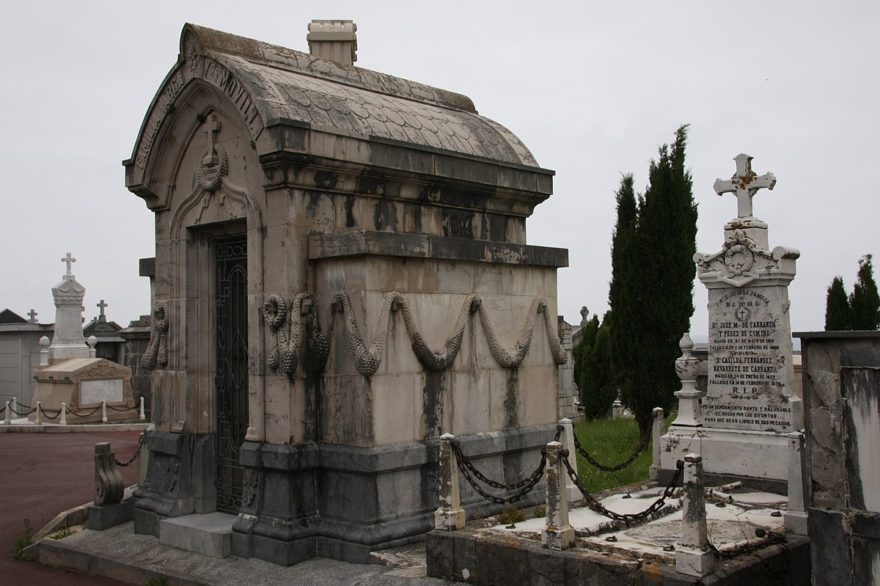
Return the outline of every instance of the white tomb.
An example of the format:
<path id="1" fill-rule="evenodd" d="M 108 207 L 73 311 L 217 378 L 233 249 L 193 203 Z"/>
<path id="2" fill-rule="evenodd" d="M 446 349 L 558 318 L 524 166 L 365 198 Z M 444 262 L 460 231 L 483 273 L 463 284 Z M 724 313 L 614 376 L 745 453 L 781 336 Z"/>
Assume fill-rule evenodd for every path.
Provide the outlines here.
<path id="1" fill-rule="evenodd" d="M 689 393 L 678 393 L 680 402 L 686 404 L 662 441 L 661 468 L 670 475 L 677 461 L 690 452 L 701 454 L 706 475 L 727 478 L 737 477 L 763 481 L 781 488 L 788 477 L 789 459 L 787 434 L 802 429 L 802 409 L 795 393 L 789 308 L 788 285 L 795 276 L 798 250 L 784 247 L 769 249 L 767 224 L 753 216 L 752 199 L 760 188 L 774 189 L 776 179 L 771 172 L 760 176 L 751 170 L 751 156 L 741 154 L 736 157 L 737 171 L 730 181 L 716 180 L 714 187 L 719 196 L 732 191 L 738 199 L 738 217 L 724 225 L 724 243 L 719 253 L 695 255 L 699 278 L 709 292 L 709 366 L 707 392 L 701 397 L 691 397 Z"/>

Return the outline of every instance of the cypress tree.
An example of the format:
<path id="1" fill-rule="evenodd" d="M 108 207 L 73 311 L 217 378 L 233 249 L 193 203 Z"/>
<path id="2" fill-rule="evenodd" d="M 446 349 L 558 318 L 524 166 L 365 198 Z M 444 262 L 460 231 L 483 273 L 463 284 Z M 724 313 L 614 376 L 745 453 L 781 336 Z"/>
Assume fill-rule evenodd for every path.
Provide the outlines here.
<path id="1" fill-rule="evenodd" d="M 827 291 L 825 321 L 825 331 L 840 331 L 852 329 L 850 307 L 842 278 L 837 275 L 833 280 Z"/>
<path id="2" fill-rule="evenodd" d="M 616 364 L 623 366 L 621 389 L 624 401 L 636 417 L 642 438 L 649 437 L 652 421 L 652 409 L 658 406 L 668 410 L 680 385 L 673 363 L 680 354 L 678 343 L 682 335 L 690 329 L 690 318 L 694 310 L 692 301 L 697 210 L 692 193 L 692 179 L 685 167 L 687 124 L 676 130 L 674 143 L 659 147 L 658 159 L 650 162 L 648 189 L 638 201 L 634 244 L 628 243 L 624 270 L 628 276 L 626 309 L 619 312 L 622 299 L 612 297 L 612 332 L 618 343 L 612 348 L 616 354 L 626 343 L 631 347 L 625 356 L 615 356 Z M 613 330 L 629 321 L 626 335 Z"/>
<path id="3" fill-rule="evenodd" d="M 880 296 L 873 276 L 872 255 L 868 254 L 860 259 L 857 280 L 854 286 L 853 292 L 850 296 L 850 305 L 852 324 L 852 329 L 861 330 L 876 330 L 880 324 Z"/>
<path id="4" fill-rule="evenodd" d="M 577 345 L 573 348 L 574 368 L 573 374 L 575 382 L 580 390 L 581 401 L 583 405 L 583 384 L 585 369 L 585 362 L 588 355 L 594 344 L 600 324 L 598 316 L 594 315 L 586 324 L 583 332 Z"/>
<path id="5" fill-rule="evenodd" d="M 584 363 L 584 369 L 581 388 L 582 400 L 586 416 L 592 419 L 605 416 L 609 412 L 616 395 L 616 388 L 611 363 L 609 336 L 610 319 L 607 312 L 602 323 L 599 327 L 593 344 L 586 356 Z"/>

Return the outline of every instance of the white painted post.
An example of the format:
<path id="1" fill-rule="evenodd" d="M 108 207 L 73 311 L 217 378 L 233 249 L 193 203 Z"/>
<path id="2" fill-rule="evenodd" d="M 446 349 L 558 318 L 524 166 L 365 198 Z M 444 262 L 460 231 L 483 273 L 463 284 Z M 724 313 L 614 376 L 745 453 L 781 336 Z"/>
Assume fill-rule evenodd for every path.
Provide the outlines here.
<path id="1" fill-rule="evenodd" d="M 798 535 L 808 535 L 808 492 L 809 488 L 806 481 L 804 454 L 804 433 L 800 432 L 788 433 L 789 457 L 788 494 L 788 507 L 784 515 L 784 525 L 787 530 Z"/>
<path id="2" fill-rule="evenodd" d="M 542 535 L 542 541 L 548 549 L 561 550 L 567 549 L 574 543 L 575 537 L 574 529 L 569 525 L 567 490 L 562 489 L 564 483 L 560 482 L 560 477 L 565 477 L 564 465 L 561 456 L 562 444 L 554 441 L 547 444 L 546 449 L 547 458 L 546 469 L 546 523 Z"/>
<path id="3" fill-rule="evenodd" d="M 678 415 L 673 424 L 679 426 L 702 427 L 702 418 L 700 401 L 702 393 L 696 389 L 699 359 L 692 355 L 693 342 L 686 331 L 679 342 L 683 354 L 675 362 L 676 373 L 681 381 L 681 389 L 673 394 L 678 398 Z"/>
<path id="4" fill-rule="evenodd" d="M 97 338 L 93 335 L 86 340 L 86 342 L 89 347 L 89 358 L 96 358 L 96 350 Z"/>
<path id="5" fill-rule="evenodd" d="M 650 480 L 657 480 L 659 476 L 659 472 L 661 468 L 661 440 L 662 432 L 665 416 L 663 408 L 659 407 L 655 407 L 652 411 L 653 415 L 652 430 L 652 463 L 650 469 Z"/>
<path id="6" fill-rule="evenodd" d="M 40 361 L 39 366 L 44 367 L 49 366 L 50 362 L 50 354 L 49 347 L 51 343 L 47 336 L 40 337 L 39 343 L 41 347 L 40 352 Z"/>
<path id="7" fill-rule="evenodd" d="M 17 399 L 17 397 L 13 397 L 11 401 L 12 405 L 12 411 L 15 418 L 18 418 L 18 413 L 19 409 Z"/>
<path id="8" fill-rule="evenodd" d="M 558 422 L 562 427 L 561 443 L 568 452 L 567 460 L 572 469 L 577 471 L 577 460 L 574 437 L 573 424 L 572 420 L 568 418 L 563 418 Z M 564 474 L 568 499 L 570 503 L 578 501 L 583 498 L 578 488 L 568 474 Z"/>
<path id="9" fill-rule="evenodd" d="M 142 396 L 140 397 L 139 406 L 139 419 L 142 421 L 146 420 L 145 411 L 145 406 L 144 397 Z"/>
<path id="10" fill-rule="evenodd" d="M 6 401 L 5 404 L 5 409 L 4 424 L 11 425 L 12 422 L 11 417 L 10 401 Z"/>
<path id="11" fill-rule="evenodd" d="M 702 457 L 694 453 L 689 453 L 684 458 L 684 475 L 683 486 L 684 490 L 682 528 L 681 538 L 678 544 L 676 552 L 676 570 L 680 573 L 691 576 L 702 577 L 711 572 L 714 564 L 714 557 L 708 546 L 708 534 L 706 516 L 702 463 Z"/>
<path id="12" fill-rule="evenodd" d="M 39 425 L 40 424 L 42 423 L 42 412 L 41 401 L 37 401 L 35 414 L 35 424 Z"/>
<path id="13" fill-rule="evenodd" d="M 453 434 L 446 433 L 441 436 L 439 459 L 439 479 L 440 483 L 438 501 L 439 506 L 435 513 L 435 528 L 452 531 L 465 528 L 465 511 L 461 508 L 458 469 L 455 454 L 452 449 L 451 443 L 455 438 Z"/>
<path id="14" fill-rule="evenodd" d="M 67 425 L 66 412 L 67 408 L 65 402 L 61 402 L 60 415 L 60 419 L 59 424 L 62 425 Z"/>
<path id="15" fill-rule="evenodd" d="M 102 398 L 102 404 L 101 408 L 102 416 L 102 423 L 106 424 L 107 422 L 108 424 L 107 411 L 107 407 L 106 400 Z"/>

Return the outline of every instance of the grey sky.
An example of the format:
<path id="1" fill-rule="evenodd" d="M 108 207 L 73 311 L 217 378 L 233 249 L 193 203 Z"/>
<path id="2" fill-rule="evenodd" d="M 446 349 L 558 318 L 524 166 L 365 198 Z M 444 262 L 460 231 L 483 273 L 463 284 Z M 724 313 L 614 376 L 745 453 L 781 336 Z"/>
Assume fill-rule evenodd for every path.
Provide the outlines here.
<path id="1" fill-rule="evenodd" d="M 524 141 L 542 166 L 556 170 L 554 194 L 528 221 L 528 243 L 569 248 L 570 267 L 559 272 L 559 311 L 576 324 L 581 304 L 600 314 L 606 310 L 615 192 L 622 172 L 633 172 L 640 190 L 646 184 L 648 161 L 681 123 L 691 123 L 688 158 L 699 208 L 698 251 L 713 252 L 721 247 L 723 223 L 736 215 L 734 196 L 717 197 L 711 188 L 716 177 L 729 178 L 738 152 L 752 154 L 756 172 L 773 171 L 779 180 L 775 190 L 755 197 L 755 215 L 770 224 L 770 244 L 799 248 L 798 275 L 791 288 L 793 330 L 823 329 L 825 288 L 838 273 L 851 289 L 860 255 L 878 252 L 877 138 L 880 134 L 879 4 L 875 2 L 656 1 L 620 2 L 290 2 L 279 2 L 18 2 L 4 6 L 0 30 L 0 51 L 4 80 L 0 100 L 0 168 L 6 183 L 2 195 L 0 305 L 22 314 L 35 307 L 42 322 L 55 320 L 50 289 L 65 270 L 60 260 L 68 250 L 78 259 L 73 271 L 86 287 L 86 318 L 96 315 L 98 299 L 108 300 L 108 317 L 124 325 L 149 309 L 148 283 L 137 275 L 137 259 L 153 255 L 153 217 L 141 200 L 125 190 L 121 161 L 129 156 L 147 106 L 176 59 L 180 30 L 186 21 L 306 51 L 306 25 L 312 18 L 349 18 L 358 22 L 358 65 L 470 95 L 480 112 L 508 127 Z M 692 331 L 700 338 L 707 334 L 705 289 L 696 282 Z"/>

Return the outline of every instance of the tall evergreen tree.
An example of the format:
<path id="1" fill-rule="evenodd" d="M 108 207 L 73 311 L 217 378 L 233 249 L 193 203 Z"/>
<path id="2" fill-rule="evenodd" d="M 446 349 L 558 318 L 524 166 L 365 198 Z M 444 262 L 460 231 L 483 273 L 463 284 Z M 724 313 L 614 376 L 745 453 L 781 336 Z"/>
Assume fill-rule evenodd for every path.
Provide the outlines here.
<path id="1" fill-rule="evenodd" d="M 852 329 L 850 304 L 849 303 L 842 278 L 837 275 L 833 280 L 827 291 L 825 321 L 825 331 L 840 331 Z"/>
<path id="2" fill-rule="evenodd" d="M 617 249 L 612 252 L 613 263 L 622 262 L 622 266 L 613 268 L 611 297 L 613 350 L 615 354 L 623 400 L 634 413 L 643 438 L 649 437 L 652 421 L 652 409 L 658 406 L 668 409 L 672 403 L 674 392 L 681 387 L 673 362 L 680 355 L 679 340 L 689 329 L 693 306 L 692 302 L 697 209 L 692 193 L 692 179 L 685 167 L 687 124 L 676 130 L 674 143 L 660 147 L 657 159 L 650 162 L 648 188 L 636 207 L 634 239 L 623 238 L 619 259 Z M 621 198 L 618 194 L 618 225 L 615 230 L 615 248 L 621 233 Z M 625 355 L 616 355 L 628 345 Z M 626 332 L 615 330 L 625 326 Z M 620 286 L 615 290 L 616 278 Z"/>
<path id="3" fill-rule="evenodd" d="M 600 324 L 598 315 L 594 315 L 584 326 L 584 332 L 580 335 L 580 339 L 577 345 L 573 348 L 574 368 L 573 377 L 581 392 L 581 401 L 583 404 L 583 386 L 582 381 L 585 370 L 585 362 L 588 355 L 594 344 Z"/>
<path id="4" fill-rule="evenodd" d="M 852 319 L 852 329 L 861 330 L 876 330 L 880 324 L 880 297 L 876 283 L 873 276 L 872 255 L 868 254 L 860 259 L 857 280 L 850 298 L 850 307 Z"/>
<path id="5" fill-rule="evenodd" d="M 609 328 L 610 324 L 609 313 L 606 313 L 603 320 L 596 333 L 595 339 L 585 358 L 581 384 L 581 394 L 586 416 L 590 418 L 604 417 L 609 411 L 616 396 L 617 387 L 613 376 L 609 338 Z"/>

